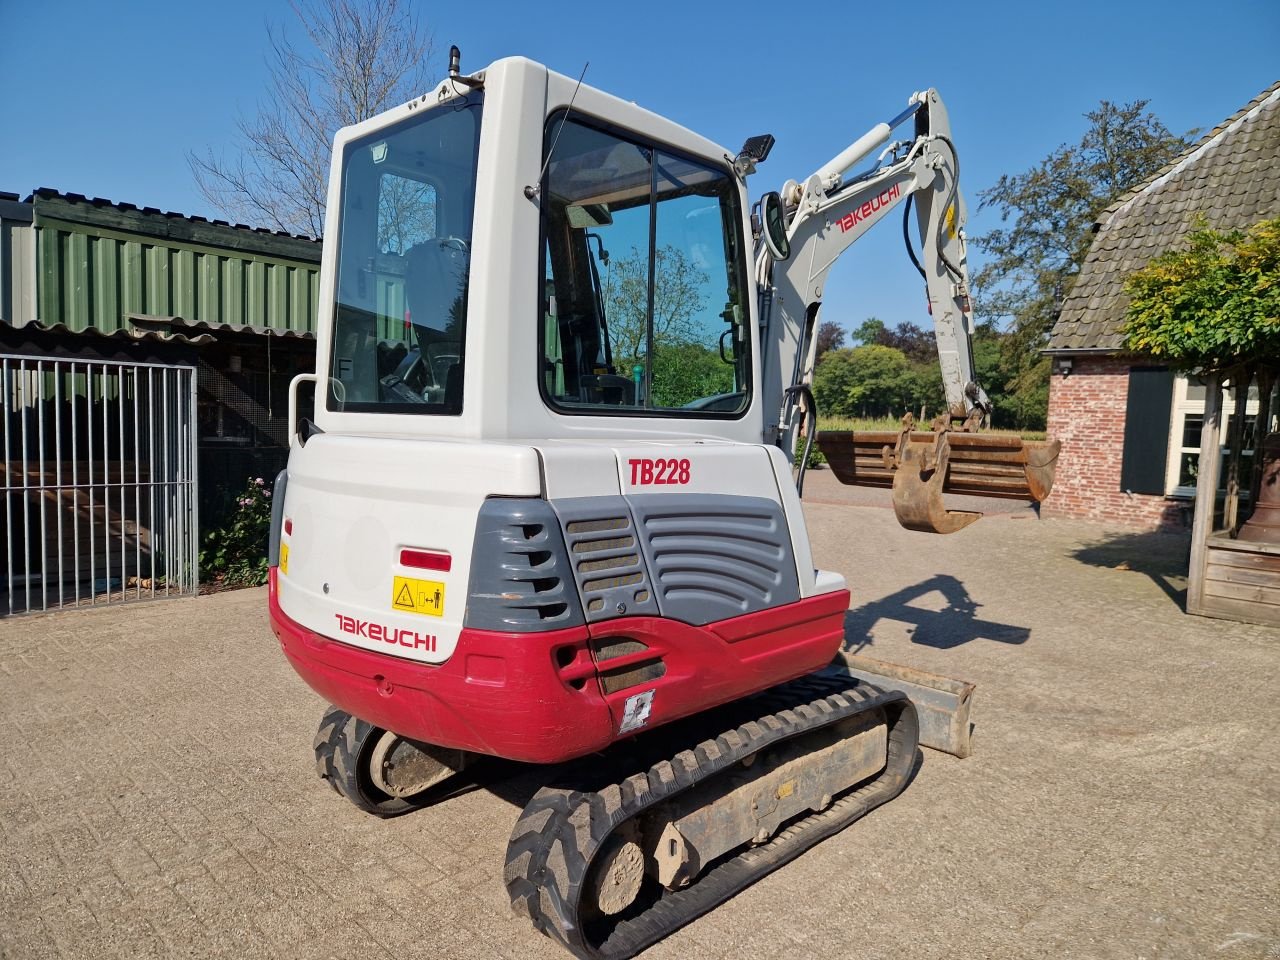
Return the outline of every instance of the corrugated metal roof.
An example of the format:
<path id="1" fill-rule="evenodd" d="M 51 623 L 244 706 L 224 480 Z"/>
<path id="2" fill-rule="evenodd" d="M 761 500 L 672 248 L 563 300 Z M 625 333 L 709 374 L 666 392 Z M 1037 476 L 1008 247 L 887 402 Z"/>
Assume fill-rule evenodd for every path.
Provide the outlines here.
<path id="1" fill-rule="evenodd" d="M 1129 302 L 1122 289 L 1128 277 L 1160 254 L 1171 249 L 1202 220 L 1219 230 L 1244 229 L 1263 219 L 1280 215 L 1280 85 L 1279 81 L 1211 131 L 1199 143 L 1107 208 L 1100 219 L 1097 235 L 1050 336 L 1048 352 L 1104 349 L 1116 352 L 1124 350 L 1121 330 Z"/>
<path id="2" fill-rule="evenodd" d="M 189 344 L 199 346 L 215 342 L 216 338 L 208 333 L 201 333 L 191 336 L 184 333 L 123 327 L 112 330 L 103 330 L 93 327 L 78 328 L 74 329 L 63 323 L 49 323 L 36 322 L 24 325 L 24 329 L 31 328 L 52 333 L 81 335 L 101 337 L 115 340 L 142 341 Z"/>
<path id="3" fill-rule="evenodd" d="M 196 224 L 209 224 L 252 234 L 297 240 L 319 245 L 322 241 L 308 236 L 241 224 L 232 224 L 227 221 L 194 216 L 150 207 L 140 208 L 133 204 L 95 197 L 91 198 L 81 194 L 59 191 L 53 188 L 41 187 L 33 191 L 26 202 L 33 203 L 37 200 L 61 200 L 71 204 L 82 204 L 98 210 L 111 209 L 122 212 L 131 212 L 150 217 L 156 217 Z M 18 200 L 18 194 L 12 194 L 9 198 Z"/>
<path id="4" fill-rule="evenodd" d="M 107 333 L 128 327 L 127 316 L 181 316 L 187 326 L 204 324 L 206 329 L 256 329 L 314 335 L 321 249 L 319 241 L 108 201 L 42 189 L 31 196 L 38 235 L 36 321 L 47 327 L 63 326 L 71 331 L 94 329 Z"/>
<path id="5" fill-rule="evenodd" d="M 257 335 L 298 339 L 315 340 L 314 331 L 300 331 L 285 329 L 278 329 L 247 324 L 211 323 L 204 321 L 192 321 L 179 316 L 163 316 L 130 314 L 126 318 L 134 329 L 162 331 L 178 328 L 184 330 L 196 330 L 210 332 L 248 333 Z"/>

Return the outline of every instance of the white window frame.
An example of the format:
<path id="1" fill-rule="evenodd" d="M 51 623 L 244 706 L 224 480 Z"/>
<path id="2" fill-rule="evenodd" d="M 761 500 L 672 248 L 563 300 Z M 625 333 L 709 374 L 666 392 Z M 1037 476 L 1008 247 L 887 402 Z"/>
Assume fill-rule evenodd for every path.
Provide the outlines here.
<path id="1" fill-rule="evenodd" d="M 1203 416 L 1205 405 L 1204 399 L 1195 400 L 1188 397 L 1189 377 L 1180 373 L 1175 376 L 1174 383 L 1165 484 L 1166 496 L 1177 498 L 1195 498 L 1196 485 L 1180 486 L 1178 482 L 1183 453 L 1200 453 L 1200 446 L 1188 447 L 1182 445 L 1187 416 Z M 1235 411 L 1233 390 L 1223 390 L 1221 415 L 1221 451 L 1225 455 L 1228 450 L 1229 435 L 1227 428 Z M 1244 415 L 1257 417 L 1260 407 L 1258 399 L 1248 399 Z M 1225 470 L 1220 475 L 1221 489 L 1225 488 Z M 1242 450 L 1243 455 L 1253 456 L 1253 448 Z M 1244 491 L 1246 498 L 1249 491 Z"/>

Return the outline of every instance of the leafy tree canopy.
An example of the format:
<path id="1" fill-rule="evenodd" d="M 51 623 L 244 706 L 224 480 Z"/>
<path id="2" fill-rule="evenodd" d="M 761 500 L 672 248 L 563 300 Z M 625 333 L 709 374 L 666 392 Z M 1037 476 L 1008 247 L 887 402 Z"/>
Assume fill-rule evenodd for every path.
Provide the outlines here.
<path id="1" fill-rule="evenodd" d="M 704 288 L 708 276 L 684 251 L 673 245 L 667 244 L 655 250 L 653 336 L 654 347 L 697 342 L 704 331 L 699 329 L 695 319 L 705 306 Z M 633 247 L 629 253 L 614 260 L 604 281 L 603 294 L 615 361 L 628 365 L 642 360 L 645 355 L 648 336 L 648 256 Z"/>
<path id="2" fill-rule="evenodd" d="M 1221 372 L 1254 365 L 1274 365 L 1280 361 L 1280 218 L 1261 221 L 1247 231 L 1221 232 L 1203 227 L 1188 235 L 1186 247 L 1166 252 L 1132 275 L 1125 285 L 1130 301 L 1124 328 L 1126 347 L 1182 367 Z"/>
<path id="3" fill-rule="evenodd" d="M 843 347 L 847 332 L 838 324 L 833 321 L 824 321 L 819 326 L 817 333 L 816 355 L 819 360 L 829 351 Z"/>
<path id="4" fill-rule="evenodd" d="M 814 393 L 820 413 L 825 416 L 846 417 L 898 417 L 909 410 L 919 415 L 922 406 L 934 411 L 943 408 L 942 382 L 936 361 L 929 365 L 913 363 L 901 350 L 878 344 L 869 344 L 849 349 L 833 350 L 826 355 L 815 370 Z"/>
<path id="5" fill-rule="evenodd" d="M 998 210 L 1003 225 L 973 240 L 988 262 L 974 277 L 979 315 L 991 321 L 1009 325 L 1009 334 L 1002 345 L 1003 378 L 1010 388 L 1010 412 L 1016 412 L 1020 428 L 1043 423 L 1050 361 L 1039 353 L 1086 256 L 1093 237 L 1092 226 L 1109 204 L 1188 148 L 1196 131 L 1180 136 L 1172 134 L 1141 100 L 1122 105 L 1105 100 L 1085 115 L 1090 124 L 1078 143 L 1061 145 L 1040 162 L 1025 172 L 1001 176 L 994 186 L 980 192 L 981 208 Z"/>

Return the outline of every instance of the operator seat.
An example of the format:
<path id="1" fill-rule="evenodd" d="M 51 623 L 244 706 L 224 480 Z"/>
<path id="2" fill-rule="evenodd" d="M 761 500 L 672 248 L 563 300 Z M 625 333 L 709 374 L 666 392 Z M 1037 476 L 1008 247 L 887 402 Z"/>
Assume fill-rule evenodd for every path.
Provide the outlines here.
<path id="1" fill-rule="evenodd" d="M 411 322 L 417 327 L 445 333 L 450 323 L 452 311 L 459 297 L 465 297 L 468 260 L 466 242 L 456 238 L 438 238 L 416 244 L 406 254 L 406 298 Z"/>

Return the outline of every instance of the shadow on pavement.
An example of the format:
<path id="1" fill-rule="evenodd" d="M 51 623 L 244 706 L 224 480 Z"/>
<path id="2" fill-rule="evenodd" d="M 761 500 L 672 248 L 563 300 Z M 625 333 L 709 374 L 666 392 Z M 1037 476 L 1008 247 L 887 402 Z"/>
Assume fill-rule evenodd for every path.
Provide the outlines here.
<path id="1" fill-rule="evenodd" d="M 1112 535 L 1073 551 L 1072 556 L 1079 561 L 1092 566 L 1139 573 L 1148 577 L 1181 609 L 1185 611 L 1186 583 L 1189 568 L 1190 534 L 1157 532 Z"/>
<path id="2" fill-rule="evenodd" d="M 1028 628 L 978 619 L 975 614 L 981 605 L 974 601 L 961 581 L 952 576 L 940 574 L 890 595 L 851 610 L 845 616 L 846 649 L 856 653 L 873 644 L 872 631 L 881 620 L 887 619 L 909 624 L 912 642 L 947 650 L 980 638 L 1010 644 L 1024 644 L 1031 634 Z M 940 593 L 946 605 L 938 610 L 912 603 Z"/>

